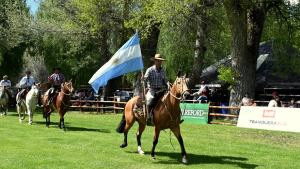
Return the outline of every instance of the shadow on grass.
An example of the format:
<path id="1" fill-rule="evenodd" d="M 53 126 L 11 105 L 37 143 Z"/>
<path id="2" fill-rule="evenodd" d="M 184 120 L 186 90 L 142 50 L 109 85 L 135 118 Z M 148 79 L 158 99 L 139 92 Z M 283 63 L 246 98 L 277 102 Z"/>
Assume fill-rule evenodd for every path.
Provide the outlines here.
<path id="1" fill-rule="evenodd" d="M 92 128 L 78 127 L 69 126 L 69 123 L 65 122 L 66 130 L 67 131 L 82 131 L 95 132 L 110 133 L 110 130 L 104 129 L 96 129 Z M 35 121 L 37 122 L 33 122 L 38 125 L 42 125 L 46 127 L 46 122 L 39 121 Z M 59 122 L 50 122 L 50 127 L 52 126 L 56 126 L 58 129 L 58 126 Z"/>
<path id="2" fill-rule="evenodd" d="M 253 169 L 257 167 L 259 165 L 246 163 L 247 160 L 248 162 L 248 159 L 243 157 L 223 156 L 215 156 L 203 155 L 191 154 L 187 154 L 188 160 L 188 165 L 199 164 L 223 164 L 236 165 L 242 168 Z M 158 152 L 156 153 L 157 157 L 162 156 L 167 156 L 171 158 L 171 160 L 167 161 L 160 161 L 157 163 L 168 164 L 176 163 L 181 162 L 178 160 L 181 160 L 181 156 L 180 153 L 170 153 L 162 152 Z"/>
<path id="3" fill-rule="evenodd" d="M 213 156 L 205 155 L 191 154 L 187 153 L 188 160 L 188 164 L 186 165 L 206 164 L 218 164 L 233 165 L 237 166 L 241 168 L 250 169 L 254 169 L 259 166 L 255 164 L 250 164 L 246 162 L 248 159 L 243 157 L 225 156 Z M 156 152 L 156 158 L 155 162 L 161 164 L 180 164 L 181 162 L 181 155 L 180 153 L 172 152 Z M 170 158 L 170 160 L 159 160 L 160 155 L 161 156 L 165 156 Z M 137 151 L 127 151 L 125 152 L 130 153 L 137 154 Z M 152 153 L 150 152 L 145 152 L 146 155 L 150 155 Z"/>
<path id="4" fill-rule="evenodd" d="M 46 127 L 46 122 L 44 121 L 33 121 L 33 124 L 42 125 Z M 54 125 L 52 126 L 58 126 L 59 122 L 54 122 L 50 121 L 50 126 Z M 65 122 L 65 125 L 70 124 L 67 122 Z"/>
<path id="5" fill-rule="evenodd" d="M 72 126 L 68 127 L 67 125 L 66 129 L 67 127 L 67 131 L 83 131 L 98 132 L 107 133 L 111 133 L 111 131 L 107 129 L 96 129 L 92 128 L 78 127 L 70 127 Z"/>

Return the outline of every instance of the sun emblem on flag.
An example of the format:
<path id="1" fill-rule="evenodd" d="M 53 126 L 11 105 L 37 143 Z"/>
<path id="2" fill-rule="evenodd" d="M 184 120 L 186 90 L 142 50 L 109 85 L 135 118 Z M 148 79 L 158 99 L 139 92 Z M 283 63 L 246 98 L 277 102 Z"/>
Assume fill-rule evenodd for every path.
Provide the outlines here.
<path id="1" fill-rule="evenodd" d="M 118 58 L 115 58 L 112 60 L 112 64 L 118 64 L 119 60 Z"/>

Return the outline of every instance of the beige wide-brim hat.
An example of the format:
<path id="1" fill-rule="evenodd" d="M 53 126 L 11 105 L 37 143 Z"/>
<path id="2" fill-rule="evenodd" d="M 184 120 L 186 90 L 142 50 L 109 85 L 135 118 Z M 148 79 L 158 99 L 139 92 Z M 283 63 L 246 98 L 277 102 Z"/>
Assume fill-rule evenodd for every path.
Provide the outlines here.
<path id="1" fill-rule="evenodd" d="M 156 60 L 165 61 L 165 60 L 161 54 L 154 54 L 156 55 L 152 58 L 150 59 L 152 60 Z"/>
<path id="2" fill-rule="evenodd" d="M 8 76 L 6 75 L 4 75 L 3 78 L 8 78 Z"/>

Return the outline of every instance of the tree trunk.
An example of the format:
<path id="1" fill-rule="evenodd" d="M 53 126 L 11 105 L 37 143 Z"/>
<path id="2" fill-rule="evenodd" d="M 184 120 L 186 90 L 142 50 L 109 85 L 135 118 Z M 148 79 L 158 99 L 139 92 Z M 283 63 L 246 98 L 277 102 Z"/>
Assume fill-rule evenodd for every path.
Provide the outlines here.
<path id="1" fill-rule="evenodd" d="M 193 63 L 192 72 L 190 80 L 190 86 L 192 89 L 195 85 L 196 84 L 200 84 L 200 76 L 202 72 L 203 66 L 203 62 L 206 49 L 205 42 L 207 31 L 207 21 L 206 8 L 207 7 L 203 6 L 198 9 L 199 11 L 198 18 L 197 31 L 195 47 L 194 61 Z"/>
<path id="2" fill-rule="evenodd" d="M 231 53 L 232 61 L 232 67 L 236 75 L 235 79 L 234 79 L 236 83 L 232 86 L 230 93 L 230 105 L 235 106 L 233 105 L 238 105 L 241 100 L 243 91 L 248 91 L 252 88 L 254 88 L 253 84 L 255 80 L 250 78 L 253 77 L 253 65 L 250 64 L 253 63 L 251 56 L 247 49 L 247 10 L 242 4 L 241 0 L 228 0 L 224 2 L 226 11 L 229 21 L 232 37 L 232 55 Z"/>
<path id="3" fill-rule="evenodd" d="M 233 39 L 232 46 L 232 67 L 234 71 L 238 73 L 236 79 L 236 84 L 232 86 L 230 97 L 230 105 L 238 105 L 243 97 L 246 93 L 250 95 L 250 97 L 254 98 L 255 90 L 256 68 L 257 63 L 257 59 L 259 55 L 259 45 L 262 33 L 263 27 L 266 17 L 266 9 L 264 9 L 265 6 L 261 3 L 256 4 L 249 9 L 243 7 L 243 2 L 235 0 L 227 0 L 225 4 L 226 12 L 231 26 L 231 30 Z"/>
<path id="4" fill-rule="evenodd" d="M 256 71 L 257 59 L 259 56 L 259 46 L 262 34 L 264 24 L 266 17 L 266 10 L 261 7 L 254 7 L 248 11 L 248 37 L 247 42 L 248 50 L 251 56 L 249 58 L 250 65 L 252 65 L 251 70 L 247 76 L 249 76 L 249 81 L 253 86 L 246 91 L 252 99 L 255 95 L 255 91 L 256 85 L 255 87 Z"/>

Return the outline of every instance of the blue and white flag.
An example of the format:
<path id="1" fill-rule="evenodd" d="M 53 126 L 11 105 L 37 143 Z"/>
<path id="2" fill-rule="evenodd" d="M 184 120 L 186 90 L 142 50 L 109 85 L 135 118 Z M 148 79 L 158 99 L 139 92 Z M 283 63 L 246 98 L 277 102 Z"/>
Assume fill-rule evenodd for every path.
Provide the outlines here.
<path id="1" fill-rule="evenodd" d="M 143 64 L 141 51 L 140 47 L 138 34 L 137 33 L 129 39 L 112 57 L 109 61 L 102 66 L 92 77 L 88 82 L 92 87 L 97 94 L 99 92 L 98 91 L 101 86 L 105 86 L 110 79 L 120 76 L 124 74 L 138 70 L 143 69 Z"/>

